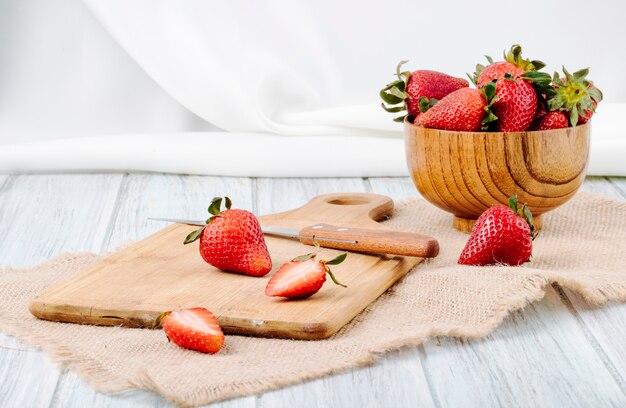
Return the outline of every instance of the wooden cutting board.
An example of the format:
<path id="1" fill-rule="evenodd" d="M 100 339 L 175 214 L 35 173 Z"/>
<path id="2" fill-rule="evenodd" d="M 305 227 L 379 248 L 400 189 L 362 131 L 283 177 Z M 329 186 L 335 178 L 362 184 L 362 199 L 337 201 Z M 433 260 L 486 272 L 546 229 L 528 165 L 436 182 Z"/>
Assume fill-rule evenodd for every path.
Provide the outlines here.
<path id="1" fill-rule="evenodd" d="M 32 300 L 29 306 L 32 314 L 42 319 L 65 322 L 134 327 L 150 327 L 155 318 L 164 311 L 190 307 L 205 307 L 214 312 L 226 333 L 304 339 L 324 339 L 335 333 L 422 260 L 422 258 L 354 253 L 350 253 L 344 263 L 333 267 L 337 279 L 349 287 L 345 288 L 334 285 L 330 278 L 317 294 L 307 299 L 291 300 L 266 297 L 264 290 L 270 276 L 285 262 L 295 257 L 312 251 L 312 247 L 290 239 L 266 236 L 266 240 L 273 262 L 273 271 L 261 278 L 220 271 L 204 262 L 198 252 L 198 242 L 188 245 L 181 244 L 186 235 L 197 227 L 174 223 L 151 236 L 105 258 L 78 275 L 47 290 Z M 318 223 L 326 223 L 338 226 L 389 229 L 376 222 L 392 215 L 393 202 L 389 197 L 372 194 L 349 193 L 318 196 L 302 207 L 286 212 L 259 217 L 261 224 L 298 229 Z M 323 248 L 317 259 L 331 259 L 343 251 Z"/>

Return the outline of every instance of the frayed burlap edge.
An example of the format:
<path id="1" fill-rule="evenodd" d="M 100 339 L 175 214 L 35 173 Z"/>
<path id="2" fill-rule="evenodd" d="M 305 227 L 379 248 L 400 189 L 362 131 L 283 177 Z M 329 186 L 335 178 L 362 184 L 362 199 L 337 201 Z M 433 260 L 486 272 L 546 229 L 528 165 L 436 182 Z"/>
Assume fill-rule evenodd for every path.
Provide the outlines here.
<path id="1" fill-rule="evenodd" d="M 335 367 L 311 372 L 304 376 L 287 380 L 281 378 L 271 382 L 265 381 L 241 381 L 239 389 L 228 392 L 221 390 L 218 396 L 214 390 L 205 390 L 188 395 L 179 395 L 173 398 L 167 398 L 168 401 L 180 406 L 196 406 L 188 401 L 195 401 L 201 404 L 226 400 L 274 390 L 355 368 L 368 366 L 388 352 L 407 347 L 418 346 L 430 337 L 448 336 L 467 339 L 477 339 L 485 337 L 501 324 L 505 317 L 531 303 L 542 299 L 546 292 L 546 286 L 555 283 L 577 292 L 593 305 L 598 306 L 610 301 L 626 301 L 626 287 L 589 289 L 580 284 L 561 279 L 548 279 L 539 275 L 529 275 L 521 290 L 514 297 L 506 296 L 506 304 L 502 303 L 492 310 L 493 316 L 481 327 L 453 327 L 437 326 L 425 332 L 384 343 L 364 352 L 361 357 L 349 363 L 340 364 Z M 19 321 L 4 317 L 0 322 L 0 330 L 48 353 L 54 362 L 58 363 L 61 368 L 67 368 L 75 371 L 80 378 L 90 384 L 96 391 L 108 393 L 119 393 L 136 389 L 148 390 L 163 395 L 167 395 L 145 372 L 134 381 L 127 382 L 113 376 L 105 366 L 87 356 L 77 354 L 64 345 L 51 343 L 45 336 L 35 334 L 21 326 Z M 39 266 L 50 267 L 82 257 L 90 257 L 96 260 L 101 256 L 91 253 L 66 253 L 57 256 Z M 12 272 L 19 273 L 21 269 L 4 268 L 0 273 Z M 122 329 L 126 330 L 142 330 L 140 329 Z"/>

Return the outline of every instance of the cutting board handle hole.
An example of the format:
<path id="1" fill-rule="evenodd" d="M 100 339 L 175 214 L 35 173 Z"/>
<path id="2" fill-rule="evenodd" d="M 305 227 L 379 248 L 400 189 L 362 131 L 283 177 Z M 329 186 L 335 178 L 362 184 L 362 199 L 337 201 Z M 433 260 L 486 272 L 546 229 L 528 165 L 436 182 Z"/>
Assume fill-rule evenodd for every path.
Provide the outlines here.
<path id="1" fill-rule="evenodd" d="M 327 203 L 334 205 L 346 206 L 347 205 L 362 205 L 370 203 L 368 202 L 370 201 L 360 198 L 355 198 L 347 197 L 345 198 L 337 198 L 328 200 Z"/>

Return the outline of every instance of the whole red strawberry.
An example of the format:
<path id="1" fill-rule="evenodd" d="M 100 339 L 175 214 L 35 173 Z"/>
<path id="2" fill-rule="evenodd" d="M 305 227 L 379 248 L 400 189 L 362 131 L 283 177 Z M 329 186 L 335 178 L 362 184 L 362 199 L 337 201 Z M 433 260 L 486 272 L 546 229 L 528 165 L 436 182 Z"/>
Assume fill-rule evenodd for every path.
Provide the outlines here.
<path id="1" fill-rule="evenodd" d="M 411 72 L 401 72 L 401 66 L 408 61 L 401 61 L 396 68 L 398 80 L 386 85 L 379 93 L 384 102 L 381 106 L 388 112 L 396 113 L 406 110 L 407 114 L 393 120 L 403 121 L 406 116 L 413 118 L 426 110 L 436 102 L 452 92 L 469 86 L 468 81 L 462 78 L 457 78 L 440 72 L 428 70 L 418 70 Z M 385 103 L 398 106 L 386 106 Z"/>
<path id="2" fill-rule="evenodd" d="M 585 123 L 591 118 L 598 104 L 603 98 L 602 92 L 589 80 L 585 77 L 589 74 L 589 69 L 583 69 L 570 74 L 563 66 L 564 78 L 560 78 L 558 73 L 554 73 L 552 84 L 555 92 L 548 100 L 548 107 L 550 111 L 558 110 L 567 112 L 569 116 L 569 123 L 573 126 Z"/>
<path id="3" fill-rule="evenodd" d="M 254 276 L 264 276 L 272 269 L 272 263 L 259 222 L 253 214 L 248 211 L 239 209 L 231 209 L 231 200 L 225 196 L 226 211 L 220 211 L 222 198 L 214 198 L 208 210 L 212 216 L 206 221 L 207 225 L 189 234 L 183 243 L 188 244 L 200 238 L 199 250 L 202 257 L 206 262 L 221 270 L 241 273 Z"/>
<path id="4" fill-rule="evenodd" d="M 507 132 L 524 131 L 529 127 L 535 116 L 538 101 L 538 97 L 536 92 L 532 85 L 524 80 L 519 76 L 515 77 L 505 74 L 505 77 L 497 80 L 496 85 L 497 88 L 496 95 L 497 100 L 493 102 L 492 109 L 493 113 L 498 117 L 496 124 L 496 130 L 502 132 Z"/>
<path id="5" fill-rule="evenodd" d="M 539 87 L 541 91 L 548 92 L 552 89 L 548 86 L 550 80 L 548 74 L 535 72 L 546 65 L 539 61 L 530 61 L 522 58 L 521 54 L 522 48 L 518 45 L 514 45 L 509 52 L 504 55 L 504 61 L 494 63 L 489 57 L 490 65 L 486 67 L 479 64 L 473 78 L 479 88 L 491 82 L 495 82 L 497 86 L 496 98 L 493 103 L 492 110 L 498 120 L 494 122 L 496 131 L 505 132 L 523 131 L 529 128 L 536 114 L 538 99 L 537 91 L 534 87 Z"/>
<path id="6" fill-rule="evenodd" d="M 169 340 L 181 347 L 212 354 L 216 353 L 222 348 L 224 341 L 224 335 L 216 318 L 211 312 L 204 308 L 194 308 L 176 311 L 166 312 L 158 317 L 153 327 L 154 328 L 161 326 Z"/>
<path id="7" fill-rule="evenodd" d="M 534 228 L 532 222 L 532 215 L 526 206 L 518 209 L 517 196 L 512 196 L 509 202 L 509 207 L 502 205 L 493 206 L 487 210 L 478 218 L 467 243 L 461 253 L 458 263 L 466 265 L 482 265 L 501 264 L 517 266 L 529 260 L 532 253 L 532 241 L 534 233 Z"/>
<path id="8" fill-rule="evenodd" d="M 535 130 L 547 130 L 565 128 L 569 126 L 569 121 L 567 116 L 564 112 L 560 111 L 553 111 L 546 114 L 540 119 L 538 121 Z"/>
<path id="9" fill-rule="evenodd" d="M 490 122 L 496 119 L 490 111 L 489 108 L 496 92 L 496 87 L 493 83 L 489 83 L 481 90 L 470 88 L 462 88 L 449 94 L 426 112 L 420 115 L 419 120 L 419 124 L 425 127 L 446 130 L 475 132 L 487 127 Z"/>
<path id="10" fill-rule="evenodd" d="M 345 287 L 347 287 L 337 281 L 328 265 L 335 265 L 339 264 L 345 260 L 347 253 L 344 253 L 329 261 L 319 260 L 314 259 L 319 250 L 319 246 L 316 252 L 304 255 L 282 265 L 269 281 L 264 292 L 268 296 L 284 297 L 293 298 L 303 298 L 308 297 L 318 292 L 326 280 L 326 274 L 330 275 L 331 278 L 335 284 Z"/>

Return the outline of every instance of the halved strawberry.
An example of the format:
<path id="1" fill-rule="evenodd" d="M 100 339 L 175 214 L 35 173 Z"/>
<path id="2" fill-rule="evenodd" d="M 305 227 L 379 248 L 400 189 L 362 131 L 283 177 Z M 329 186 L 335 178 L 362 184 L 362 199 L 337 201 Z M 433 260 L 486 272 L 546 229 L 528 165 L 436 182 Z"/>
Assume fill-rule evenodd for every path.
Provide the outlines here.
<path id="1" fill-rule="evenodd" d="M 216 318 L 211 312 L 204 308 L 192 308 L 175 311 L 166 312 L 160 315 L 155 322 L 153 328 L 157 328 L 161 325 L 169 340 L 181 347 L 212 354 L 216 353 L 222 348 L 224 341 L 224 335 Z"/>
<path id="2" fill-rule="evenodd" d="M 319 250 L 319 246 L 316 252 L 304 255 L 296 258 L 282 265 L 269 281 L 266 287 L 265 294 L 269 296 L 296 298 L 304 298 L 312 295 L 319 291 L 326 280 L 326 274 L 330 275 L 333 282 L 338 285 L 345 287 L 347 286 L 338 282 L 330 269 L 327 265 L 335 265 L 339 264 L 345 260 L 347 253 L 342 254 L 329 261 L 314 259 Z"/>

